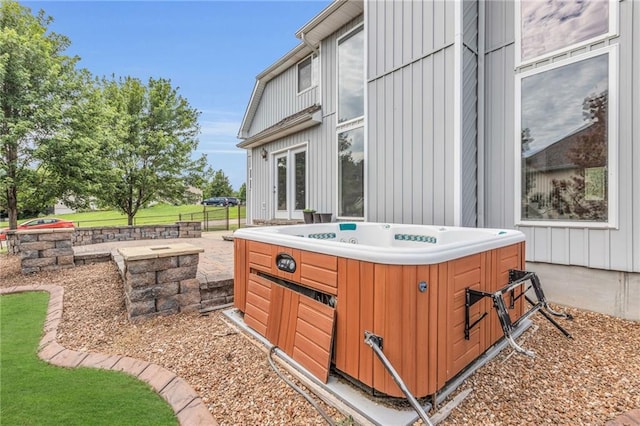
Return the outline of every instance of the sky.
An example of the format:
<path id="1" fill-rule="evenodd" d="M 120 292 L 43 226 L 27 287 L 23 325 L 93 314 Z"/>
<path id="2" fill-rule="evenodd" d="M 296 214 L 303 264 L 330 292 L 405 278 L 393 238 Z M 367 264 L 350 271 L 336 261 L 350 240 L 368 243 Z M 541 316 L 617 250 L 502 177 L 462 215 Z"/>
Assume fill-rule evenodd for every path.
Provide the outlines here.
<path id="1" fill-rule="evenodd" d="M 605 54 L 580 61 L 522 79 L 522 128 L 529 128 L 534 141 L 530 145 L 531 154 L 538 151 L 572 133 L 579 128 L 587 124 L 583 115 L 583 102 L 586 97 L 601 93 L 608 89 L 609 78 L 608 73 L 609 56 Z"/>
<path id="2" fill-rule="evenodd" d="M 529 59 L 594 37 L 609 32 L 609 2 L 604 0 L 580 2 L 543 2 L 539 0 L 521 1 L 522 29 L 522 59 Z"/>
<path id="3" fill-rule="evenodd" d="M 196 156 L 205 153 L 213 170 L 222 169 L 235 191 L 246 181 L 246 152 L 236 147 L 238 131 L 255 84 L 255 76 L 300 43 L 294 33 L 326 7 L 330 0 L 246 1 L 210 1 L 20 1 L 22 5 L 31 8 L 33 14 L 42 9 L 55 20 L 48 28 L 71 39 L 71 47 L 64 53 L 81 57 L 78 67 L 89 69 L 94 76 L 133 76 L 145 82 L 151 77 L 170 79 L 173 86 L 179 88 L 179 94 L 201 113 L 199 121 L 201 132 Z"/>

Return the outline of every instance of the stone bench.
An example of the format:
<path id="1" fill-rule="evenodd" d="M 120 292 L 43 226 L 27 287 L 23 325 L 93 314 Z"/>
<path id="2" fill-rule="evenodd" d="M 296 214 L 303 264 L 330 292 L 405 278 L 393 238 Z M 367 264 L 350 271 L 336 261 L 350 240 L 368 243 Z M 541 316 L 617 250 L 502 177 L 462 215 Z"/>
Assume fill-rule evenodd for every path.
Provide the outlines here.
<path id="1" fill-rule="evenodd" d="M 201 308 L 200 284 L 196 276 L 200 253 L 205 249 L 184 243 L 153 246 L 119 248 L 118 252 L 122 258 L 124 269 L 123 277 L 126 303 L 129 319 L 133 321 L 153 317 L 159 315 L 168 315 L 183 311 L 196 310 Z"/>

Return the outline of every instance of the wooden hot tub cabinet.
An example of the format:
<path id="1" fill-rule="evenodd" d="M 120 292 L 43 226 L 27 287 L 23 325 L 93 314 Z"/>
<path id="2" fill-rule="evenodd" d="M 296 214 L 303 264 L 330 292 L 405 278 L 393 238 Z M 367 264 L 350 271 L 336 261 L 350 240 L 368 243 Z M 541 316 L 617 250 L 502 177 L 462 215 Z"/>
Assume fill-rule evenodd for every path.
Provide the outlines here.
<path id="1" fill-rule="evenodd" d="M 431 265 L 396 265 L 376 263 L 307 251 L 239 238 L 235 238 L 234 304 L 243 313 L 246 323 L 297 361 L 318 378 L 326 382 L 330 366 L 376 392 L 396 397 L 404 396 L 390 375 L 364 340 L 364 332 L 369 331 L 383 338 L 383 351 L 415 397 L 431 396 L 503 336 L 502 329 L 488 297 L 471 306 L 471 322 L 475 321 L 485 312 L 490 313 L 470 331 L 469 339 L 465 340 L 465 288 L 471 288 L 491 292 L 507 285 L 509 269 L 524 269 L 524 242 L 514 244 Z M 276 268 L 276 257 L 284 252 L 295 260 L 297 267 L 293 274 Z M 519 298 L 509 312 L 513 322 L 524 312 L 523 298 Z M 335 296 L 335 308 L 299 292 L 313 289 L 323 302 Z M 421 281 L 427 284 L 426 291 L 421 291 Z"/>

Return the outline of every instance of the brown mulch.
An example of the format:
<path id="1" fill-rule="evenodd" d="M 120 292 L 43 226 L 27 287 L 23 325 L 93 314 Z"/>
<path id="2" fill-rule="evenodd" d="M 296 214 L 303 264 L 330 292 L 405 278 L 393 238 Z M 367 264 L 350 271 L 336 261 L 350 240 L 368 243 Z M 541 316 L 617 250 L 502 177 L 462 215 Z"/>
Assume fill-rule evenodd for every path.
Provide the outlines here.
<path id="1" fill-rule="evenodd" d="M 121 280 L 114 265 L 106 263 L 25 276 L 20 273 L 19 260 L 14 256 L 0 255 L 0 287 L 34 284 L 55 284 L 65 287 L 64 311 L 58 337 L 59 343 L 70 349 L 126 355 L 162 365 L 188 381 L 201 397 L 220 425 L 255 424 L 324 424 L 322 417 L 301 397 L 279 379 L 268 365 L 265 352 L 228 324 L 221 313 L 215 312 L 204 317 L 196 312 L 156 318 L 139 324 L 131 324 L 126 317 Z M 568 340 L 540 316 L 534 316 L 534 326 L 518 340 L 525 348 L 536 351 L 534 359 L 506 350 L 466 381 L 460 390 L 470 387 L 474 390 L 443 424 L 494 424 L 498 425 L 547 424 L 602 424 L 627 411 L 640 407 L 640 323 L 569 308 L 575 319 L 564 323 L 575 338 Z M 325 406 L 334 418 L 348 424 L 336 410 Z"/>

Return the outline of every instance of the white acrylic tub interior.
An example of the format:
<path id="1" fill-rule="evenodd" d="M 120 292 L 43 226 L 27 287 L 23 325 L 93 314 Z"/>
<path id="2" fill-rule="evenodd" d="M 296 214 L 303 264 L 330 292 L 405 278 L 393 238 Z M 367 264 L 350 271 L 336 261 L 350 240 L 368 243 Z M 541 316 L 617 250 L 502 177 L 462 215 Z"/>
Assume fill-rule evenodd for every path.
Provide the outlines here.
<path id="1" fill-rule="evenodd" d="M 524 234 L 515 230 L 419 225 L 389 224 L 366 222 L 338 222 L 332 223 L 246 228 L 238 229 L 234 235 L 241 238 L 343 257 L 379 263 L 406 265 L 434 264 L 524 241 Z"/>

